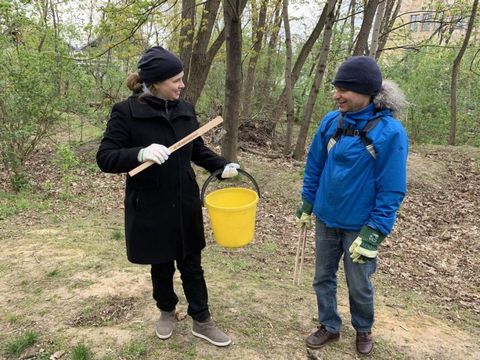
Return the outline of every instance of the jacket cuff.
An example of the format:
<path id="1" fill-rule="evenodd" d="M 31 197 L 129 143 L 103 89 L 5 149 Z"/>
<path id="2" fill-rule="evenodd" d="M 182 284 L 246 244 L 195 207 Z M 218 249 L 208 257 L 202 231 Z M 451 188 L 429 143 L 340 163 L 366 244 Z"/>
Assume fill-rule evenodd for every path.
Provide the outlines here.
<path id="1" fill-rule="evenodd" d="M 378 231 L 366 225 L 365 224 L 360 231 L 359 235 L 362 239 L 362 241 L 364 241 L 372 245 L 377 246 L 387 237 Z"/>
<path id="2" fill-rule="evenodd" d="M 313 205 L 309 202 L 305 200 L 303 200 L 302 205 L 300 209 L 300 211 L 309 215 L 312 213 L 313 209 Z"/>

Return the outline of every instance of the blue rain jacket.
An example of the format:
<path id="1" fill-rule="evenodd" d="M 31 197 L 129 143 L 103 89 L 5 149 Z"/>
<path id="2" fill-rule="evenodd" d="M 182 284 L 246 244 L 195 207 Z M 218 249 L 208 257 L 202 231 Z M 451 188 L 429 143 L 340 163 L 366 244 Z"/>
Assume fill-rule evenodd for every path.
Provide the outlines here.
<path id="1" fill-rule="evenodd" d="M 361 130 L 369 120 L 380 117 L 381 121 L 368 133 L 377 154 L 376 159 L 372 157 L 358 136 L 341 136 L 327 155 L 327 143 L 336 131 L 339 111 L 332 111 L 325 116 L 314 138 L 308 153 L 302 191 L 302 200 L 312 203 L 315 216 L 329 227 L 358 232 L 365 224 L 385 235 L 389 234 L 393 227 L 398 209 L 406 193 L 406 164 L 408 152 L 408 138 L 402 124 L 392 116 L 391 109 L 375 109 L 374 103 L 359 111 L 343 113 L 343 123 L 345 127 Z"/>

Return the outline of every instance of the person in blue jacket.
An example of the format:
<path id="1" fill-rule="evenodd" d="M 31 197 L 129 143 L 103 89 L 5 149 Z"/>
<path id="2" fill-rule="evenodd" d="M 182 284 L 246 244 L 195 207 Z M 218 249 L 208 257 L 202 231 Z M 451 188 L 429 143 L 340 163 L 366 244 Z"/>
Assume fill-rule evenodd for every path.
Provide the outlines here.
<path id="1" fill-rule="evenodd" d="M 356 331 L 356 349 L 359 354 L 368 355 L 373 349 L 372 327 L 374 322 L 374 291 L 371 278 L 376 269 L 376 259 L 380 244 L 391 231 L 395 221 L 397 212 L 406 192 L 406 167 L 408 151 L 408 138 L 402 124 L 393 116 L 406 105 L 405 97 L 395 83 L 382 80 L 382 73 L 374 59 L 364 56 L 353 56 L 341 64 L 332 83 L 335 87 L 333 98 L 339 109 L 327 114 L 322 121 L 308 152 L 302 191 L 302 203 L 295 216 L 298 226 L 312 227 L 312 212 L 315 216 L 316 260 L 313 286 L 317 298 L 319 327 L 305 341 L 309 348 L 317 349 L 339 339 L 341 320 L 337 308 L 337 271 L 342 255 L 349 293 L 349 300 L 352 325 Z"/>

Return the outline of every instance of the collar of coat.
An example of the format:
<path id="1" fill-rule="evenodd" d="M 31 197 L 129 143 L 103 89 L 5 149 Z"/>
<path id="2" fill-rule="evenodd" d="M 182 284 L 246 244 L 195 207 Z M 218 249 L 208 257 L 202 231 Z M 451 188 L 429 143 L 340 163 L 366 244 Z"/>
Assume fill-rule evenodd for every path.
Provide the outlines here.
<path id="1" fill-rule="evenodd" d="M 164 113 L 160 107 L 155 107 L 144 101 L 138 101 L 138 96 L 132 96 L 128 98 L 128 102 L 131 110 L 132 118 L 147 118 L 164 117 Z M 189 117 L 196 117 L 195 111 L 193 105 L 181 99 L 174 101 L 170 104 L 167 102 L 166 106 L 167 106 L 169 113 L 171 110 L 170 120 L 173 120 L 174 118 L 186 116 Z"/>

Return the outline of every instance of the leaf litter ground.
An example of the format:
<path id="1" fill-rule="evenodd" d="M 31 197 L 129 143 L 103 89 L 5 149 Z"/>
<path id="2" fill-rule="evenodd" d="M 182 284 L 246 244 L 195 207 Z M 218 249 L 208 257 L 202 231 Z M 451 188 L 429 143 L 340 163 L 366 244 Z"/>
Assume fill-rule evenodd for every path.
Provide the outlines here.
<path id="1" fill-rule="evenodd" d="M 25 210 L 2 221 L 2 238 L 6 239 L 2 258 L 0 290 L 5 295 L 0 302 L 3 311 L 0 325 L 1 341 L 6 342 L 22 330 L 33 328 L 44 334 L 43 342 L 23 354 L 23 358 L 38 358 L 42 351 L 54 350 L 83 338 L 90 342 L 99 356 L 129 353 L 117 349 L 139 341 L 132 333 L 132 328 L 149 335 L 156 316 L 145 269 L 129 265 L 124 259 L 122 243 L 123 175 L 102 174 L 91 166 L 78 169 L 72 188 L 75 201 L 60 200 L 61 178 L 48 160 L 52 155 L 48 149 L 41 149 L 28 164 L 39 192 L 53 201 L 43 210 Z M 478 150 L 433 147 L 412 149 L 409 160 L 408 194 L 402 206 L 395 229 L 382 248 L 377 275 L 377 321 L 375 329 L 379 344 L 374 358 L 462 359 L 479 358 L 480 350 L 477 342 L 480 305 L 479 286 L 479 244 L 480 175 Z M 342 284 L 339 290 L 339 307 L 346 326 L 344 340 L 330 349 L 307 353 L 302 340 L 315 326 L 316 309 L 313 291 L 310 286 L 314 259 L 313 233 L 309 234 L 305 260 L 305 275 L 299 289 L 291 285 L 298 232 L 293 225 L 293 213 L 298 201 L 304 164 L 280 157 L 274 158 L 262 156 L 263 148 L 251 153 L 240 153 L 240 162 L 259 182 L 262 198 L 258 206 L 256 236 L 252 246 L 236 251 L 222 250 L 210 239 L 205 254 L 205 267 L 214 309 L 234 339 L 235 345 L 224 353 L 191 339 L 185 317 L 185 303 L 178 314 L 180 338 L 174 343 L 177 348 L 156 342 L 151 336 L 146 343 L 146 354 L 137 358 L 153 358 L 159 354 L 174 359 L 185 353 L 190 358 L 260 359 L 265 358 L 355 358 L 351 343 L 353 333 L 348 324 L 348 297 Z M 92 152 L 86 152 L 84 163 L 92 163 Z M 205 173 L 197 170 L 200 184 L 206 177 Z M 206 232 L 211 235 L 208 219 L 205 213 Z M 290 304 L 280 301 L 282 290 Z M 263 340 L 255 339 L 252 329 L 258 333 Z M 38 304 L 34 298 L 45 299 L 45 303 Z M 291 321 L 277 320 L 277 314 Z M 99 242 L 87 240 L 97 237 Z"/>

